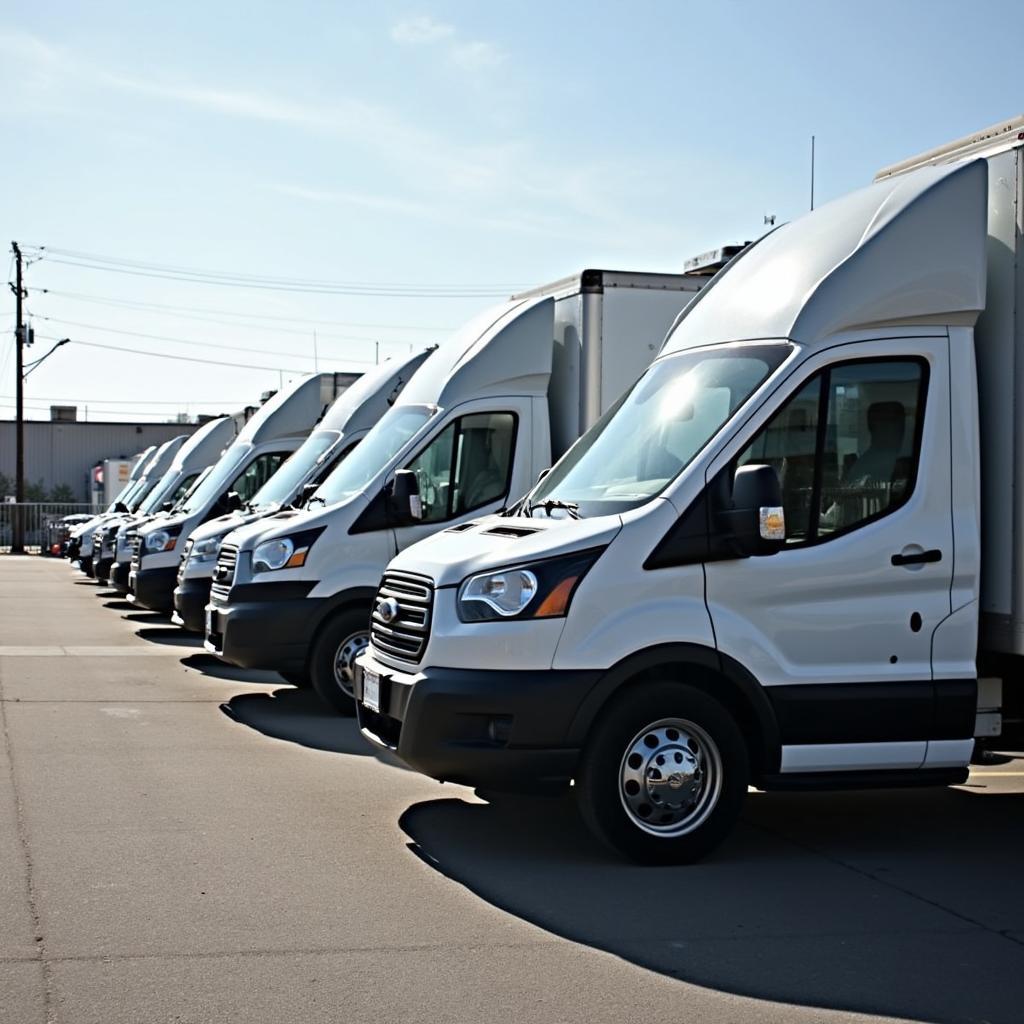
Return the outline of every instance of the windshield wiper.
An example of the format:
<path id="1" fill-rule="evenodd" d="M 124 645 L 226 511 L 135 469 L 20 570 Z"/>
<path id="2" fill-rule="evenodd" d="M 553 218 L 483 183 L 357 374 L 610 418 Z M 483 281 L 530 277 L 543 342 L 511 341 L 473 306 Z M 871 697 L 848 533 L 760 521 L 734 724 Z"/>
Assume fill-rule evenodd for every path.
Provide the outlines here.
<path id="1" fill-rule="evenodd" d="M 528 505 L 527 510 L 528 516 L 532 517 L 534 511 L 538 509 L 543 509 L 549 518 L 553 509 L 557 509 L 567 511 L 570 518 L 577 519 L 581 518 L 578 511 L 578 504 L 557 499 L 548 499 L 544 501 Z"/>
<path id="2" fill-rule="evenodd" d="M 314 503 L 318 502 L 322 504 L 326 507 L 326 502 L 325 498 L 317 495 L 312 495 L 306 502 L 304 507 L 307 509 L 311 508 Z"/>

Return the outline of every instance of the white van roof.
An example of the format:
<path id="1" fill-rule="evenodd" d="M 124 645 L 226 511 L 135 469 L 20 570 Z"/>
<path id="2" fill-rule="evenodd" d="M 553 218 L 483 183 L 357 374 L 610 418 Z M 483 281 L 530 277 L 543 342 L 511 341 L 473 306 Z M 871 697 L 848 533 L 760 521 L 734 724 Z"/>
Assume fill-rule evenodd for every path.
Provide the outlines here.
<path id="1" fill-rule="evenodd" d="M 789 339 L 812 347 L 845 330 L 921 324 L 973 324 L 985 304 L 987 221 L 987 161 L 976 158 L 945 166 L 928 166 L 878 182 L 833 201 L 767 235 L 735 260 L 687 310 L 662 349 L 662 355 L 703 344 L 760 339 Z"/>
<path id="2" fill-rule="evenodd" d="M 475 397 L 515 394 L 545 394 L 550 376 L 554 339 L 554 300 L 549 296 L 533 296 L 508 301 L 479 315 L 443 342 L 407 385 L 402 394 L 402 404 L 430 404 L 446 408 L 458 403 L 461 394 L 471 394 Z"/>

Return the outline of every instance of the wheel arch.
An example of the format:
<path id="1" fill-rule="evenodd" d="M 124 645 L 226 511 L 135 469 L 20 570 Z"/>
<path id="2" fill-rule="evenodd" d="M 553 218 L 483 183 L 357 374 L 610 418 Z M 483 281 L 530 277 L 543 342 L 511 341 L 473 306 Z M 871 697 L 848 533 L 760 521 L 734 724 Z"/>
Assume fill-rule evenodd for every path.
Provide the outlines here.
<path id="1" fill-rule="evenodd" d="M 704 645 L 679 643 L 659 645 L 627 656 L 605 673 L 582 702 L 570 727 L 569 743 L 582 747 L 592 726 L 610 701 L 637 684 L 666 677 L 683 681 L 700 689 L 724 704 L 736 719 L 749 745 L 752 771 L 755 779 L 765 774 L 778 772 L 781 760 L 781 743 L 777 720 L 765 690 L 751 673 L 736 660 Z"/>
<path id="2" fill-rule="evenodd" d="M 321 611 L 310 637 L 306 652 L 306 663 L 308 667 L 310 656 L 318 641 L 320 636 L 334 618 L 343 613 L 360 608 L 365 608 L 367 623 L 369 624 L 372 603 L 377 591 L 374 587 L 357 587 L 342 591 L 328 599 Z"/>

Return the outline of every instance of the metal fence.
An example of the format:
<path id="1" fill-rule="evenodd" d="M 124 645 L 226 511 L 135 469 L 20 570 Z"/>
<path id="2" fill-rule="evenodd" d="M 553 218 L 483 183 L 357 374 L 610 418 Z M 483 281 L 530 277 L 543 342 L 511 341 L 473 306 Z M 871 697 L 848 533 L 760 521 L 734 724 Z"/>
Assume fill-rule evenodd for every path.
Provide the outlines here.
<path id="1" fill-rule="evenodd" d="M 104 507 L 88 503 L 62 503 L 44 502 L 39 503 L 0 503 L 0 553 L 8 553 L 20 522 L 25 550 L 29 553 L 44 554 L 52 553 L 53 545 L 62 543 L 67 537 L 62 521 L 64 517 L 72 515 L 96 515 Z"/>

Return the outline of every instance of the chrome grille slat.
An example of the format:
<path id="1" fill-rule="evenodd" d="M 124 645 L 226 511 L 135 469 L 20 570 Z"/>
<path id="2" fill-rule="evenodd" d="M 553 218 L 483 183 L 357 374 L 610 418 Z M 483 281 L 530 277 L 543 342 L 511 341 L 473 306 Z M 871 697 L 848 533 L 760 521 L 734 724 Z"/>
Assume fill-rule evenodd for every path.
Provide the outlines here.
<path id="1" fill-rule="evenodd" d="M 432 581 L 427 578 L 388 572 L 383 578 L 376 597 L 370 623 L 371 641 L 378 650 L 396 659 L 416 663 L 420 660 L 428 640 L 434 594 Z M 397 614 L 387 622 L 377 610 L 379 602 L 391 600 L 397 605 Z"/>
<path id="2" fill-rule="evenodd" d="M 213 581 L 211 585 L 211 593 L 215 593 L 220 597 L 226 596 L 233 584 L 238 557 L 238 548 L 234 545 L 222 545 L 219 550 L 213 574 Z"/>

